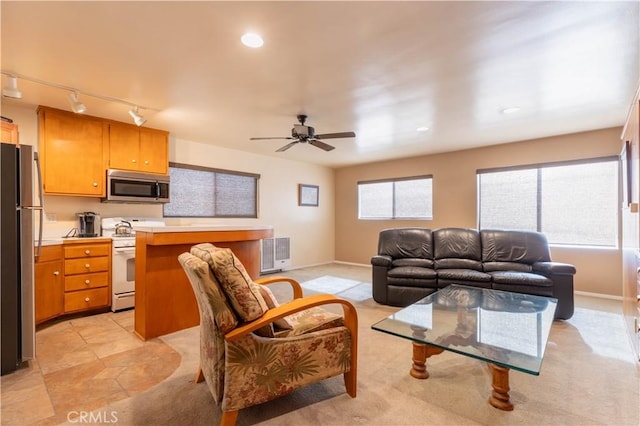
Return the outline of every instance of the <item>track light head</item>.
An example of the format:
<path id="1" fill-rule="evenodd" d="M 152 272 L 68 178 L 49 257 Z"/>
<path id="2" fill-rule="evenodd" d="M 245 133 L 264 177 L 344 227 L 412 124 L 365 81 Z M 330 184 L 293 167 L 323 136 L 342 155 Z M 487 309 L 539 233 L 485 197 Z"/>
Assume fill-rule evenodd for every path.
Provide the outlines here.
<path id="1" fill-rule="evenodd" d="M 78 92 L 72 92 L 68 95 L 72 110 L 75 113 L 81 114 L 85 112 L 86 112 L 87 108 L 83 103 L 79 102 L 78 97 Z"/>
<path id="2" fill-rule="evenodd" d="M 17 77 L 9 75 L 7 78 L 7 82 L 5 86 L 2 91 L 2 96 L 10 98 L 21 99 L 23 94 L 18 90 L 17 81 Z"/>
<path id="3" fill-rule="evenodd" d="M 129 114 L 133 119 L 134 123 L 138 126 L 142 126 L 147 120 L 141 115 L 140 115 L 138 111 L 138 107 L 137 106 L 130 110 L 129 109 Z"/>

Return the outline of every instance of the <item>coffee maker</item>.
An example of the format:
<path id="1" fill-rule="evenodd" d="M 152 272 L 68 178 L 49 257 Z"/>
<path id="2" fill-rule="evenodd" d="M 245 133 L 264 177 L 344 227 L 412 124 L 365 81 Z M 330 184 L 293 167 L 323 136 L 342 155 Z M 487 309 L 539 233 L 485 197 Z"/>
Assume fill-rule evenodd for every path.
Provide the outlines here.
<path id="1" fill-rule="evenodd" d="M 77 213 L 78 223 L 78 237 L 84 238 L 89 237 L 96 237 L 100 235 L 100 225 L 101 227 L 100 215 L 94 212 L 83 212 Z"/>

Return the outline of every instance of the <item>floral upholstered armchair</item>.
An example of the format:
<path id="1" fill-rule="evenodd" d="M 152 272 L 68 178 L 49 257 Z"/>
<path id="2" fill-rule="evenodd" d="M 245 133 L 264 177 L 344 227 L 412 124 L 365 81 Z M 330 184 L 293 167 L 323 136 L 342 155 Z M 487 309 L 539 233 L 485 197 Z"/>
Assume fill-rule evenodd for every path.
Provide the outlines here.
<path id="1" fill-rule="evenodd" d="M 356 398 L 357 378 L 357 313 L 351 302 L 326 294 L 303 297 L 300 284 L 293 279 L 284 277 L 268 277 L 252 281 L 241 263 L 231 250 L 206 243 L 193 246 L 189 253 L 183 253 L 178 258 L 192 285 L 200 311 L 200 367 L 196 375 L 196 382 L 206 381 L 210 391 L 222 411 L 221 425 L 234 425 L 237 419 L 238 410 L 265 402 L 287 394 L 302 387 L 343 373 L 347 394 Z M 293 300 L 280 306 L 267 286 L 276 282 L 287 282 L 292 286 Z M 341 304 L 344 316 L 336 314 L 319 307 L 326 304 Z"/>

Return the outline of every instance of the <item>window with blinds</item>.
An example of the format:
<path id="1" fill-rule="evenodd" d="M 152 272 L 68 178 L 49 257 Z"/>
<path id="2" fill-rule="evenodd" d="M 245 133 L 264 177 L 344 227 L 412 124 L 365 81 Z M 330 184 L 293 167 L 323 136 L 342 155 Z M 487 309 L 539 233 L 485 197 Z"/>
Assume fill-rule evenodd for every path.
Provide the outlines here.
<path id="1" fill-rule="evenodd" d="M 432 219 L 432 175 L 415 177 L 358 182 L 359 219 Z"/>
<path id="2" fill-rule="evenodd" d="M 618 166 L 619 162 L 617 156 L 581 161 L 545 164 L 501 169 L 487 169 L 477 171 L 478 191 L 478 223 L 480 229 L 517 229 L 543 232 L 551 244 L 600 246 L 613 247 L 617 246 Z"/>
<path id="3" fill-rule="evenodd" d="M 258 182 L 260 175 L 255 174 L 224 170 L 174 163 L 169 163 L 170 183 L 170 203 L 163 204 L 163 217 L 208 217 L 231 218 L 257 218 Z"/>

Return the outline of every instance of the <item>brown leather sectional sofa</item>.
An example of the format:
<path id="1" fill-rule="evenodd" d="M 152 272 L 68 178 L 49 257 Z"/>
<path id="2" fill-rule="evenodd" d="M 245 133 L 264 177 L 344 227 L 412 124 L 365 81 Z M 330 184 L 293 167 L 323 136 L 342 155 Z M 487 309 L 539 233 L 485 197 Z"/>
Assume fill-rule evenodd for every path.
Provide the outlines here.
<path id="1" fill-rule="evenodd" d="M 558 298 L 558 302 L 555 319 L 569 319 L 574 312 L 573 278 L 576 270 L 573 265 L 551 261 L 549 247 L 545 235 L 537 232 L 506 230 L 479 230 L 467 228 L 444 228 L 432 230 L 425 228 L 394 228 L 381 231 L 379 237 L 378 254 L 372 257 L 373 273 L 373 298 L 378 303 L 395 306 L 406 306 L 450 284 L 457 284 Z"/>

